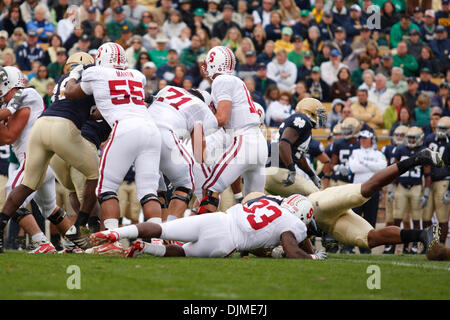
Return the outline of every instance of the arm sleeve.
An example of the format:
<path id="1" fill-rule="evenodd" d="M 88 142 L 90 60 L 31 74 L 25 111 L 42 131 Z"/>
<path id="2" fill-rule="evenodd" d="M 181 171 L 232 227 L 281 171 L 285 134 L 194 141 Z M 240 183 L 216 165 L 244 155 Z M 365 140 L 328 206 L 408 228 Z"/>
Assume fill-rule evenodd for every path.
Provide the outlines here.
<path id="1" fill-rule="evenodd" d="M 93 80 L 97 77 L 98 79 L 99 75 L 95 73 L 96 68 L 95 67 L 92 67 L 85 69 L 82 74 L 82 77 L 80 82 L 80 86 L 83 91 L 86 95 L 92 95 L 93 93 Z"/>

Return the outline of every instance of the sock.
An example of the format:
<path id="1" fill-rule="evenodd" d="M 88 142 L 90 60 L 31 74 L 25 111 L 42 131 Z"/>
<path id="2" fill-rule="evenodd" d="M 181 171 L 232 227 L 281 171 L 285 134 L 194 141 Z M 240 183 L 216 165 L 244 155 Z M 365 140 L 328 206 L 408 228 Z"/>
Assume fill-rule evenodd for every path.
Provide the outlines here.
<path id="1" fill-rule="evenodd" d="M 167 218 L 166 222 L 167 220 L 167 222 L 170 221 L 178 219 L 178 217 L 173 215 L 168 215 Z"/>
<path id="2" fill-rule="evenodd" d="M 100 231 L 100 219 L 96 216 L 90 216 L 88 219 L 88 226 L 91 231 L 95 233 L 96 232 Z"/>
<path id="3" fill-rule="evenodd" d="M 162 223 L 162 219 L 160 218 L 158 218 L 154 217 L 156 218 L 151 218 L 146 221 L 149 222 L 160 224 Z"/>
<path id="4" fill-rule="evenodd" d="M 37 243 L 43 243 L 48 242 L 48 240 L 44 234 L 43 232 L 39 232 L 39 233 L 32 235 L 32 242 Z"/>
<path id="5" fill-rule="evenodd" d="M 154 256 L 162 257 L 165 255 L 166 251 L 166 247 L 163 245 L 146 243 L 144 248 L 143 252 Z"/>
<path id="6" fill-rule="evenodd" d="M 400 231 L 400 235 L 402 242 L 406 244 L 410 242 L 416 242 L 420 241 L 420 235 L 422 231 L 420 230 L 410 229 L 412 230 L 402 230 Z"/>
<path id="7" fill-rule="evenodd" d="M 88 213 L 81 211 L 79 211 L 75 224 L 78 228 L 80 226 L 84 226 L 88 223 L 89 215 Z"/>
<path id="8" fill-rule="evenodd" d="M 8 222 L 10 218 L 10 217 L 3 213 L 0 213 L 0 232 L 2 232 L 8 223 Z"/>
<path id="9" fill-rule="evenodd" d="M 130 225 L 128 226 L 122 227 L 115 230 L 116 231 L 118 232 L 119 236 L 120 239 L 127 238 L 137 238 L 138 236 L 138 230 L 136 226 L 137 225 Z"/>
<path id="10" fill-rule="evenodd" d="M 110 218 L 112 219 L 105 219 L 104 222 L 105 229 L 114 229 L 118 228 L 119 224 L 119 220 L 114 218 Z"/>
<path id="11" fill-rule="evenodd" d="M 51 234 L 51 238 L 50 240 L 55 247 L 59 247 L 61 246 L 60 242 L 61 238 L 59 234 Z"/>

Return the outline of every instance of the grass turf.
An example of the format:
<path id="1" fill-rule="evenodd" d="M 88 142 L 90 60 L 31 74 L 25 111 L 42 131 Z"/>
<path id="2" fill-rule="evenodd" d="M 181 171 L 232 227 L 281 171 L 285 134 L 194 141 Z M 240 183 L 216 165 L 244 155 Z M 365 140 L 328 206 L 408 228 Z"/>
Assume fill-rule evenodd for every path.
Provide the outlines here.
<path id="1" fill-rule="evenodd" d="M 424 255 L 347 255 L 341 254 L 329 255 L 329 259 L 325 261 L 274 259 L 255 258 L 243 259 L 235 257 L 227 259 L 171 258 L 159 258 L 144 256 L 134 259 L 126 259 L 119 257 L 80 255 L 32 255 L 21 252 L 8 251 L 0 256 L 0 299 L 163 299 L 186 299 L 190 300 L 207 299 L 241 300 L 246 299 L 258 300 L 337 299 L 450 299 L 450 262 L 439 262 L 427 261 Z M 366 268 L 370 265 L 379 265 L 381 272 L 381 289 L 369 290 L 366 284 L 369 275 Z M 76 265 L 80 268 L 81 278 L 81 289 L 68 290 L 66 283 L 71 274 L 67 273 L 67 268 L 72 265 Z"/>

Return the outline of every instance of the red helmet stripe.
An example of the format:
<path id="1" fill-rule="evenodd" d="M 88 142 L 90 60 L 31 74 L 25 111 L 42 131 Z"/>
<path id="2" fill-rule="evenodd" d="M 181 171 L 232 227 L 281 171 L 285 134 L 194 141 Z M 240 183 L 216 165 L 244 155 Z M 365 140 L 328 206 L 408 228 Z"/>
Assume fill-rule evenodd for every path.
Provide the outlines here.
<path id="1" fill-rule="evenodd" d="M 232 69 L 233 62 L 232 55 L 232 54 L 229 48 L 225 47 L 226 50 L 228 54 L 230 59 L 230 63 L 229 68 L 231 72 Z"/>
<path id="2" fill-rule="evenodd" d="M 118 60 L 117 62 L 119 66 L 121 64 L 120 57 L 120 51 L 119 47 L 115 42 L 114 44 L 117 50 Z"/>

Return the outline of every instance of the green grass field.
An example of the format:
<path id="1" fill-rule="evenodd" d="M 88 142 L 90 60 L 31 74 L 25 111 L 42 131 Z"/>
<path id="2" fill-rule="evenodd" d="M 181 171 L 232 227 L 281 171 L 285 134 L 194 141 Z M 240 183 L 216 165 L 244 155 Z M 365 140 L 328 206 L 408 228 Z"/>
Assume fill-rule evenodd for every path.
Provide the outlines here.
<path id="1" fill-rule="evenodd" d="M 0 299 L 175 299 L 250 300 L 336 299 L 450 299 L 450 262 L 437 262 L 427 261 L 424 255 L 348 255 L 338 254 L 332 255 L 325 261 L 250 258 L 242 259 L 235 257 L 227 259 L 171 258 L 156 258 L 148 256 L 131 259 L 116 257 L 81 255 L 56 255 L 40 256 L 10 251 L 0 255 Z M 368 290 L 366 282 L 371 275 L 366 272 L 369 265 L 377 265 L 381 272 L 381 289 Z M 72 265 L 76 265 L 80 268 L 81 280 L 81 289 L 68 290 L 66 283 L 72 274 L 67 273 L 67 268 Z"/>

